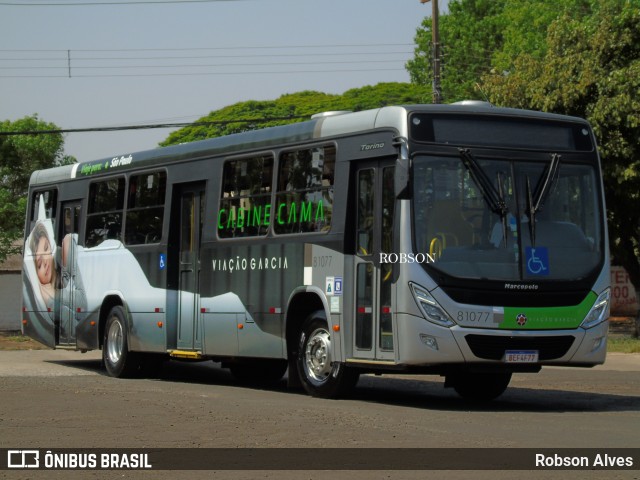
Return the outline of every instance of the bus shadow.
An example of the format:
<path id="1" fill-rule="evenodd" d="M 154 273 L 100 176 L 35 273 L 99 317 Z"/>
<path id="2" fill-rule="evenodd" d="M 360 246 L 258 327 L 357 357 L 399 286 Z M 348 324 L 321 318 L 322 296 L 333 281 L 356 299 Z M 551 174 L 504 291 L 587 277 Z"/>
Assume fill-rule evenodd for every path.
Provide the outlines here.
<path id="1" fill-rule="evenodd" d="M 502 412 L 554 413 L 577 412 L 605 412 L 640 411 L 640 396 L 622 395 L 571 390 L 535 388 L 509 387 L 503 395 L 492 401 L 480 403 L 468 401 L 458 396 L 453 389 L 445 389 L 443 380 L 436 381 L 388 378 L 367 377 L 362 378 L 349 398 L 360 401 L 423 409 L 450 411 L 467 411 Z"/>
<path id="2" fill-rule="evenodd" d="M 556 389 L 530 388 L 515 386 L 509 387 L 504 394 L 492 402 L 478 403 L 467 401 L 458 396 L 453 389 L 445 389 L 443 380 L 437 377 L 433 380 L 406 378 L 396 378 L 384 376 L 363 375 L 354 389 L 345 399 L 408 408 L 448 411 L 513 412 L 543 413 L 640 411 L 640 396 L 610 394 L 606 393 Z M 287 388 L 286 377 L 272 387 L 252 386 L 237 381 L 228 370 L 211 361 L 199 362 L 187 362 L 171 360 L 165 362 L 155 375 L 147 376 L 141 375 L 135 379 L 146 379 L 158 381 L 214 385 L 289 393 L 293 395 L 306 395 L 303 390 L 291 390 Z M 107 376 L 100 359 L 78 360 L 49 360 L 46 362 Z"/>
<path id="3" fill-rule="evenodd" d="M 44 364 L 45 363 L 67 367 L 76 369 L 88 372 L 93 372 L 99 374 L 103 373 L 102 363 L 101 359 L 84 359 L 72 360 L 66 359 L 64 360 L 44 360 Z"/>

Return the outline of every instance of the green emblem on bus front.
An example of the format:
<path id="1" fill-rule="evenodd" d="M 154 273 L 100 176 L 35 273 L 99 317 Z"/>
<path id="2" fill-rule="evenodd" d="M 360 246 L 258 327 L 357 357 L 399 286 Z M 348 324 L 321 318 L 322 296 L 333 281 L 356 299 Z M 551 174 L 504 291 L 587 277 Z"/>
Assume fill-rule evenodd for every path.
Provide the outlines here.
<path id="1" fill-rule="evenodd" d="M 220 209 L 218 215 L 218 230 L 248 227 L 268 226 L 272 217 L 280 225 L 287 225 L 308 222 L 324 222 L 325 218 L 324 206 L 322 200 L 316 203 L 310 201 L 288 204 L 283 202 L 279 204 L 274 209 L 272 204 L 268 204 L 246 208 Z"/>

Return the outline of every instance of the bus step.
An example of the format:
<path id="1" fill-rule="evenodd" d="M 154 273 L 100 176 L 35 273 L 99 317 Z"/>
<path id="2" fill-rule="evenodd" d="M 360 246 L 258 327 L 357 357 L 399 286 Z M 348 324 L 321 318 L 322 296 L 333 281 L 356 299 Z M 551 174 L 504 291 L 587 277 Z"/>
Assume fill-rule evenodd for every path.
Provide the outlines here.
<path id="1" fill-rule="evenodd" d="M 197 360 L 202 359 L 202 353 L 198 351 L 172 350 L 168 350 L 169 356 L 173 358 L 192 359 Z"/>

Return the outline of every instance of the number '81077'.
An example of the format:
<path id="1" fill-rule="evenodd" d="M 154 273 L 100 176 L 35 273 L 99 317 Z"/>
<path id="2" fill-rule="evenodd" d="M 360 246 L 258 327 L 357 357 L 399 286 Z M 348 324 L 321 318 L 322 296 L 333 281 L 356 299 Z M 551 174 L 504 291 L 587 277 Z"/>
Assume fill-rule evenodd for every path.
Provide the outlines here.
<path id="1" fill-rule="evenodd" d="M 489 321 L 490 317 L 490 312 L 476 311 L 458 311 L 457 316 L 457 322 L 476 322 L 485 323 Z"/>
<path id="2" fill-rule="evenodd" d="M 332 256 L 314 256 L 313 259 L 313 267 L 325 268 L 331 266 L 332 258 Z"/>

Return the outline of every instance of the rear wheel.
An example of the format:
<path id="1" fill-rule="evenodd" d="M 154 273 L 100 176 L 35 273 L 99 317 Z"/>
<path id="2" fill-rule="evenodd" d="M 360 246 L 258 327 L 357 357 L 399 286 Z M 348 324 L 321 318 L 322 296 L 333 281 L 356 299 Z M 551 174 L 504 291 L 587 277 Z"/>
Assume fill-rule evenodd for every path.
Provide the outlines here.
<path id="1" fill-rule="evenodd" d="M 303 386 L 307 392 L 313 396 L 327 398 L 334 398 L 344 395 L 355 386 L 359 377 L 359 373 L 338 362 L 333 362 L 331 336 L 324 312 L 317 312 L 305 320 L 300 336 L 299 341 L 297 364 L 299 376 Z"/>
<path id="2" fill-rule="evenodd" d="M 138 356 L 133 352 L 129 352 L 127 339 L 125 314 L 124 309 L 120 306 L 116 306 L 111 309 L 107 321 L 104 333 L 104 337 L 102 353 L 103 361 L 108 374 L 113 377 L 128 377 L 132 376 L 138 372 L 140 365 Z"/>
<path id="3" fill-rule="evenodd" d="M 477 402 L 484 402 L 492 400 L 500 396 L 507 388 L 511 379 L 512 373 L 470 373 L 466 372 L 462 373 L 453 374 L 447 378 L 447 384 L 452 387 L 462 397 L 467 400 Z"/>

